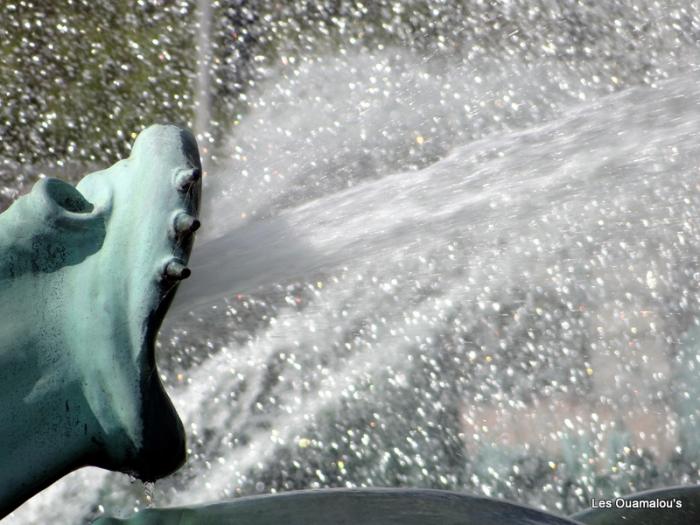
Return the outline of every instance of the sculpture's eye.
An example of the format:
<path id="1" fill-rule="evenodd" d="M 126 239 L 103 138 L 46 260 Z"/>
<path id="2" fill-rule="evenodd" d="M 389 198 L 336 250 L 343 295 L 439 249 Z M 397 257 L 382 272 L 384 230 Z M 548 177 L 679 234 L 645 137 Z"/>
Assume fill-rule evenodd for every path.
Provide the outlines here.
<path id="1" fill-rule="evenodd" d="M 70 212 L 79 213 L 84 213 L 91 212 L 94 207 L 90 202 L 86 200 L 76 188 L 69 184 L 57 179 L 46 179 L 44 186 L 44 190 L 47 197 L 61 207 Z"/>

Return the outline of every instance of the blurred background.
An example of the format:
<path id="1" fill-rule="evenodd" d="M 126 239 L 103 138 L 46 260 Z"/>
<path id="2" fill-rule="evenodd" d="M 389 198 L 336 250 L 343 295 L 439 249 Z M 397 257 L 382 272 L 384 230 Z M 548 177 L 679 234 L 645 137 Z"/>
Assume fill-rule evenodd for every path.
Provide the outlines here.
<path id="1" fill-rule="evenodd" d="M 193 275 L 181 288 L 160 337 L 157 354 L 161 375 L 187 428 L 189 460 L 178 473 L 153 485 L 91 468 L 71 474 L 18 509 L 6 523 L 87 523 L 104 514 L 126 516 L 143 507 L 191 504 L 239 496 L 320 487 L 410 486 L 447 489 L 498 497 L 566 514 L 589 507 L 590 500 L 666 485 L 696 483 L 699 475 L 700 222 L 700 3 L 686 0 L 447 0 L 67 1 L 0 0 L 0 211 L 45 175 L 74 181 L 127 155 L 137 132 L 153 122 L 173 122 L 195 130 L 206 167 L 203 223 L 192 258 Z"/>

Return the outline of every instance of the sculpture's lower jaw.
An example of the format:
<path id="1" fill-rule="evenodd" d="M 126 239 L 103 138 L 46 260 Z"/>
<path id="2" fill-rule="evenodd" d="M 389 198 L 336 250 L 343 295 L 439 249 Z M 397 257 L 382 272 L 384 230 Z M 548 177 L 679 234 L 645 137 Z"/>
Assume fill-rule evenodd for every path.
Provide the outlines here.
<path id="1" fill-rule="evenodd" d="M 163 390 L 160 382 L 156 379 L 145 386 L 142 399 L 143 443 L 135 459 L 134 469 L 129 469 L 129 473 L 146 482 L 154 481 L 173 473 L 184 464 L 186 457 L 185 434 L 183 426 L 172 403 Z"/>
<path id="2" fill-rule="evenodd" d="M 158 380 L 154 379 L 143 386 L 140 401 L 139 428 L 135 440 L 126 429 L 121 429 L 115 434 L 106 437 L 105 441 L 98 444 L 103 451 L 96 463 L 100 467 L 129 474 L 145 482 L 152 482 L 174 473 L 184 464 L 186 457 L 186 441 L 183 425 L 172 403 Z"/>

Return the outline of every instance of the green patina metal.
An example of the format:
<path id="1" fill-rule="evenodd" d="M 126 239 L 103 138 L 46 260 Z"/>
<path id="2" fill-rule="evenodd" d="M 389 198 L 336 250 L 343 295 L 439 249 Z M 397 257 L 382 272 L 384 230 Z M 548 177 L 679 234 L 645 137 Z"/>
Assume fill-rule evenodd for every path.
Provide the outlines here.
<path id="1" fill-rule="evenodd" d="M 378 525 L 482 525 L 487 524 L 510 525 L 584 525 L 697 525 L 700 521 L 700 487 L 690 486 L 669 488 L 633 494 L 624 498 L 608 500 L 612 508 L 596 508 L 565 518 L 504 501 L 443 491 L 420 489 L 345 489 L 291 492 L 277 495 L 241 498 L 228 502 L 177 508 L 144 510 L 127 519 L 103 518 L 96 521 L 94 525 L 201 525 L 215 523 L 231 523 L 251 525 L 326 525 L 349 524 Z M 599 500 L 596 505 L 604 504 Z"/>
<path id="2" fill-rule="evenodd" d="M 227 502 L 208 505 L 165 509 L 149 509 L 139 512 L 129 519 L 103 518 L 96 521 L 94 525 L 171 525 L 197 525 L 230 523 L 250 525 L 482 525 L 490 524 L 507 525 L 576 525 L 577 522 L 513 503 L 487 498 L 437 490 L 419 489 L 333 489 L 329 490 L 298 491 L 274 495 L 242 498 Z"/>
<path id="3" fill-rule="evenodd" d="M 75 187 L 55 179 L 43 179 L 0 216 L 0 422 L 0 517 L 71 470 L 88 464 L 129 473 L 151 481 L 175 471 L 185 460 L 185 439 L 182 425 L 159 380 L 154 358 L 155 337 L 180 280 L 188 275 L 187 262 L 198 221 L 201 169 L 196 142 L 190 133 L 173 126 L 152 126 L 138 135 L 130 157 L 105 170 L 88 175 Z"/>

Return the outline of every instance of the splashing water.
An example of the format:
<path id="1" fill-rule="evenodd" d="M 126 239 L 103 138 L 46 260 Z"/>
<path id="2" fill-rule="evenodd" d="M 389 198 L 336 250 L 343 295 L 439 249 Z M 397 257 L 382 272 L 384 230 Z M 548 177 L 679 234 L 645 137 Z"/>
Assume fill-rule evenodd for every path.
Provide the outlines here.
<path id="1" fill-rule="evenodd" d="M 49 512 L 61 522 L 75 522 L 102 514 L 127 515 L 137 508 L 201 502 L 240 495 L 329 486 L 420 486 L 476 492 L 570 513 L 588 507 L 591 498 L 699 480 L 698 408 L 695 393 L 700 292 L 700 181 L 700 71 L 696 70 L 695 15 L 652 4 L 633 7 L 618 3 L 609 12 L 578 6 L 581 54 L 565 59 L 549 49 L 566 45 L 536 34 L 519 11 L 500 13 L 504 45 L 481 53 L 426 57 L 408 46 L 283 56 L 248 93 L 249 111 L 234 128 L 208 184 L 208 214 L 192 260 L 193 277 L 181 289 L 158 352 L 162 374 L 188 430 L 190 461 L 179 473 L 150 487 L 93 469 L 75 472 L 18 510 L 7 523 L 34 523 Z M 657 8 L 656 25 L 626 31 Z M 518 54 L 522 42 L 544 47 L 534 56 Z M 541 16 L 559 12 L 560 4 L 544 2 Z M 628 52 L 614 54 L 622 39 Z"/>
<path id="2" fill-rule="evenodd" d="M 694 136 L 700 128 L 698 73 L 689 73 L 651 88 L 637 88 L 571 110 L 557 120 L 527 130 L 473 142 L 426 169 L 387 176 L 282 211 L 273 218 L 241 226 L 200 246 L 197 277 L 179 298 L 186 304 L 303 275 L 316 275 L 318 280 L 284 289 L 286 302 L 249 344 L 236 350 L 226 347 L 188 376 L 186 419 L 205 429 L 235 429 L 223 447 L 235 450 L 205 478 L 227 496 L 227 487 L 253 483 L 243 473 L 271 476 L 265 490 L 303 487 L 294 471 L 318 484 L 410 484 L 469 489 L 511 498 L 522 497 L 524 481 L 545 468 L 535 502 L 570 511 L 609 485 L 646 487 L 660 469 L 668 481 L 689 481 L 667 465 L 693 464 L 700 450 L 683 448 L 695 428 L 686 421 L 697 409 L 678 406 L 691 379 L 679 379 L 681 339 L 696 323 L 698 280 L 697 257 L 699 185 L 695 179 L 700 153 Z M 240 295 L 229 303 L 228 315 L 239 316 L 251 310 L 251 297 Z M 187 494 L 204 501 L 212 492 L 192 484 Z M 223 400 L 221 408 L 197 415 L 210 399 Z M 223 402 L 234 391 L 236 412 Z M 205 445 L 205 457 L 222 451 Z M 628 464 L 642 465 L 635 479 Z"/>

